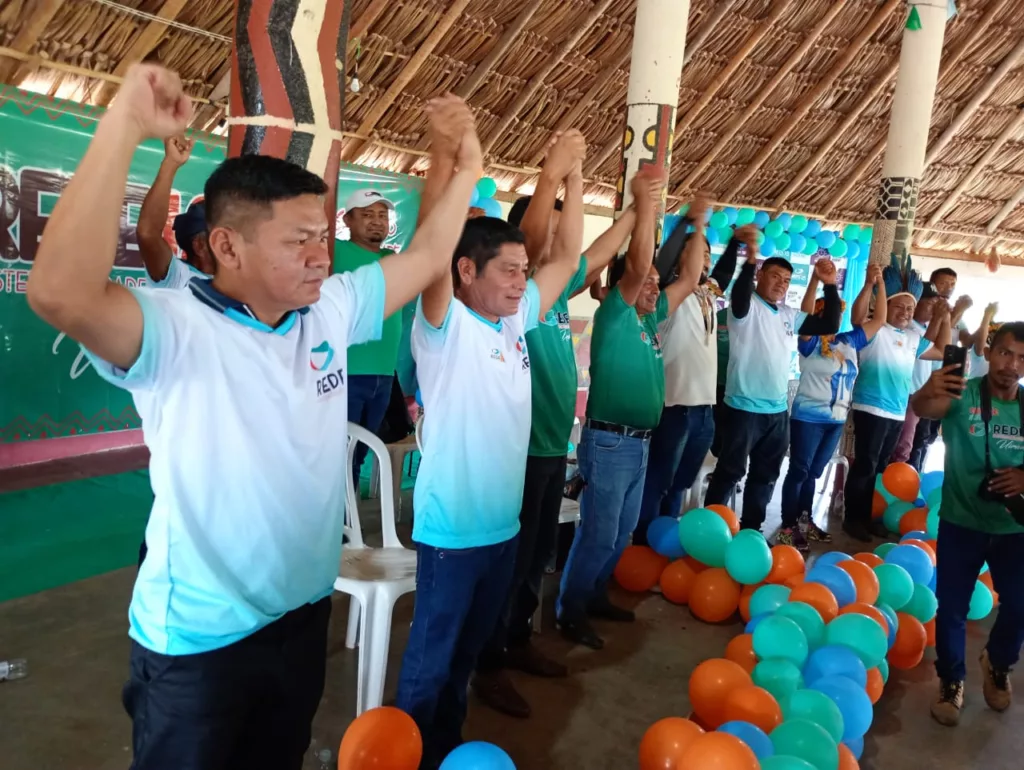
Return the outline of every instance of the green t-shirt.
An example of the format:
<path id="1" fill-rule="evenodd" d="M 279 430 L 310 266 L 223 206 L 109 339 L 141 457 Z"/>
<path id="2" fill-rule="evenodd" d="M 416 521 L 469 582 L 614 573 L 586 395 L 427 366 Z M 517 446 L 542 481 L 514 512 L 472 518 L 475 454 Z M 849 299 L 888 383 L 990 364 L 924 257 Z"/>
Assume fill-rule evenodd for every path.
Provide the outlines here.
<path id="1" fill-rule="evenodd" d="M 721 388 L 725 388 L 729 359 L 729 341 L 727 309 L 723 308 L 717 312 L 717 385 Z"/>
<path id="2" fill-rule="evenodd" d="M 640 318 L 633 306 L 626 304 L 617 285 L 609 293 L 595 314 L 590 352 L 591 358 L 590 370 L 591 382 L 587 408 L 587 418 L 644 430 L 657 427 L 665 399 L 664 369 L 657 326 L 668 316 L 668 301 L 664 291 L 660 294 L 655 311 Z"/>
<path id="3" fill-rule="evenodd" d="M 569 317 L 568 300 L 585 282 L 587 271 L 586 257 L 580 257 L 578 270 L 542 321 L 526 335 L 531 368 L 532 390 L 532 424 L 528 455 L 543 457 L 557 457 L 566 455 L 574 418 L 578 378 Z"/>
<path id="4" fill-rule="evenodd" d="M 980 500 L 977 491 L 985 473 L 985 431 L 981 413 L 980 378 L 969 381 L 961 399 L 953 401 L 947 416 L 942 421 L 942 433 L 945 446 L 945 469 L 940 517 L 965 528 L 992 534 L 1004 534 L 1024 532 L 1002 504 Z M 1019 408 L 1016 401 L 1004 401 L 992 398 L 993 417 L 989 427 L 992 468 L 1019 467 L 1024 459 L 1024 442 L 1021 437 Z"/>
<path id="5" fill-rule="evenodd" d="M 402 335 L 402 312 L 396 312 L 384 320 L 381 339 L 350 347 L 348 351 L 348 367 L 350 375 L 390 375 L 395 372 Z M 335 241 L 334 273 L 342 273 L 352 271 L 367 264 L 371 264 L 394 252 L 384 249 L 377 252 L 372 252 L 349 241 Z"/>

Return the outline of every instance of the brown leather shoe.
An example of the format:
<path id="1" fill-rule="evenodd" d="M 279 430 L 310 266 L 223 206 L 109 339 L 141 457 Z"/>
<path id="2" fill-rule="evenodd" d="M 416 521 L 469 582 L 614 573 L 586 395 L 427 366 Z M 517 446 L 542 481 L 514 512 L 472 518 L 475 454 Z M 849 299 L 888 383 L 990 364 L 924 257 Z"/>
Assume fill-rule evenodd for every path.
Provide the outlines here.
<path id="1" fill-rule="evenodd" d="M 535 676 L 549 678 L 559 678 L 568 676 L 568 668 L 564 665 L 553 660 L 544 655 L 531 644 L 527 644 L 520 647 L 511 647 L 506 650 L 505 663 L 508 668 L 516 669 Z"/>
<path id="2" fill-rule="evenodd" d="M 471 689 L 483 703 L 497 711 L 512 717 L 524 719 L 529 717 L 531 713 L 530 706 L 515 688 L 511 680 L 503 670 L 475 673 L 471 682 Z"/>
<path id="3" fill-rule="evenodd" d="M 983 676 L 983 694 L 988 706 L 994 710 L 1000 712 L 1007 710 L 1012 703 L 1012 690 L 1008 669 L 999 669 L 993 666 L 986 648 L 982 653 L 980 660 Z"/>

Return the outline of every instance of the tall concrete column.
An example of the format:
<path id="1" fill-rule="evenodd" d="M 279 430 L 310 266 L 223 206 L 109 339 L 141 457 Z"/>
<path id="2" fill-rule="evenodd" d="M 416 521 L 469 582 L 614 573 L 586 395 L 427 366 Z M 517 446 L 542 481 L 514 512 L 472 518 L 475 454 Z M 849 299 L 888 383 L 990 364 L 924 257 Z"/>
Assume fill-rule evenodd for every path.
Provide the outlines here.
<path id="1" fill-rule="evenodd" d="M 342 136 L 342 115 L 344 110 L 346 45 L 352 0 L 236 0 L 235 30 L 229 111 L 228 155 L 261 154 L 287 159 L 322 177 L 329 187 L 324 206 L 333 235 L 337 210 L 337 184 Z M 328 239 L 332 253 L 334 237 Z"/>
<path id="2" fill-rule="evenodd" d="M 916 208 L 927 148 L 928 137 L 943 45 L 948 8 L 946 0 L 925 0 L 912 3 L 920 20 L 920 29 L 904 28 L 901 52 L 876 211 L 870 257 L 872 263 L 888 264 L 893 253 L 901 257 L 904 251 L 910 252 Z"/>
<path id="3" fill-rule="evenodd" d="M 639 169 L 654 163 L 669 171 L 676 114 L 684 56 L 690 4 L 690 0 L 638 0 L 627 94 L 627 109 L 615 209 L 616 218 L 633 199 L 627 182 Z M 657 243 L 660 243 L 665 204 L 663 195 L 657 225 Z"/>

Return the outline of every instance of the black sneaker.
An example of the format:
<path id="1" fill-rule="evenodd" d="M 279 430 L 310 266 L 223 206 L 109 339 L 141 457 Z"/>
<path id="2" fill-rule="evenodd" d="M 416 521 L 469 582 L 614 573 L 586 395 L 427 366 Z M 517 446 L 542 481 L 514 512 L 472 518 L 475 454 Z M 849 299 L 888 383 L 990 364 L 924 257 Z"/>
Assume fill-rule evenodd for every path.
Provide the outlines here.
<path id="1" fill-rule="evenodd" d="M 821 529 L 812 521 L 808 521 L 805 534 L 806 540 L 812 542 L 828 544 L 832 543 L 832 536 L 826 531 Z"/>
<path id="2" fill-rule="evenodd" d="M 842 528 L 844 532 L 852 538 L 861 542 L 868 543 L 872 542 L 872 535 L 864 524 L 858 521 L 848 519 L 843 522 Z"/>
<path id="3" fill-rule="evenodd" d="M 875 537 L 885 540 L 890 538 L 892 534 L 881 520 L 873 520 L 866 527 L 869 533 Z"/>
<path id="4" fill-rule="evenodd" d="M 931 705 L 931 713 L 935 721 L 945 726 L 956 726 L 959 722 L 964 700 L 964 684 L 963 680 L 955 681 L 949 681 L 941 680 L 939 698 Z"/>
<path id="5" fill-rule="evenodd" d="M 471 689 L 484 704 L 503 714 L 517 718 L 528 718 L 532 712 L 529 705 L 516 689 L 507 674 L 501 670 L 490 672 L 476 672 L 471 681 Z"/>
<path id="6" fill-rule="evenodd" d="M 775 538 L 775 544 L 791 546 L 802 552 L 809 552 L 809 545 L 803 534 L 798 527 L 789 527 L 780 529 Z"/>
<path id="7" fill-rule="evenodd" d="M 586 617 L 582 615 L 573 617 L 564 615 L 557 620 L 557 626 L 562 636 L 569 641 L 600 651 L 604 645 L 604 641 L 595 631 Z"/>
<path id="8" fill-rule="evenodd" d="M 635 612 L 617 606 L 612 603 L 607 596 L 603 595 L 590 601 L 587 606 L 587 614 L 591 617 L 617 622 L 631 622 L 635 621 Z"/>
<path id="9" fill-rule="evenodd" d="M 564 664 L 556 662 L 543 654 L 530 643 L 520 647 L 509 647 L 505 654 L 505 667 L 522 671 L 535 676 L 549 678 L 559 678 L 568 676 L 568 669 Z"/>

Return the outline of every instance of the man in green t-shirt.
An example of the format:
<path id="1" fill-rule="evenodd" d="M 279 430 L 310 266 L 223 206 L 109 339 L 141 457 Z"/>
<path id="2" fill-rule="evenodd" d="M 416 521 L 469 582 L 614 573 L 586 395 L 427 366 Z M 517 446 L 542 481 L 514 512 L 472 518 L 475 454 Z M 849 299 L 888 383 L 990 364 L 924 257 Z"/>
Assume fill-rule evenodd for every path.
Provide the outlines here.
<path id="1" fill-rule="evenodd" d="M 1017 663 L 1024 638 L 1024 528 L 1003 503 L 1004 498 L 1024 496 L 1024 437 L 1021 433 L 1020 380 L 1024 373 L 1024 322 L 1003 324 L 986 353 L 989 375 L 966 382 L 948 367 L 938 370 L 912 398 L 911 407 L 924 419 L 942 420 L 942 434 L 946 449 L 937 553 L 936 669 L 940 679 L 940 695 L 930 711 L 939 723 L 950 726 L 958 724 L 964 696 L 966 642 L 965 623 L 975 590 L 988 590 L 978 586 L 978 576 L 987 560 L 1001 605 L 981 658 L 985 701 L 996 711 L 1006 711 L 1011 701 L 1009 670 Z"/>
<path id="2" fill-rule="evenodd" d="M 379 430 L 389 405 L 402 333 L 402 313 L 395 313 L 384 320 L 381 336 L 378 340 L 351 347 L 348 352 L 349 377 L 348 388 L 348 419 L 374 433 Z M 342 273 L 351 271 L 375 262 L 393 252 L 382 245 L 391 233 L 391 219 L 394 213 L 394 205 L 379 190 L 363 189 L 353 193 L 347 200 L 343 220 L 350 233 L 350 241 L 336 241 L 334 255 L 334 273 Z M 356 451 L 353 470 L 357 478 L 369 447 L 359 442 Z"/>

